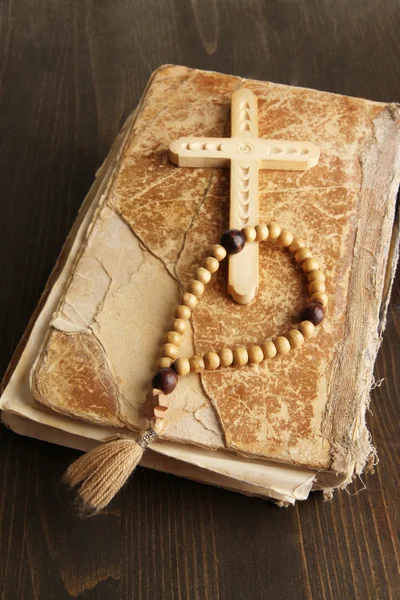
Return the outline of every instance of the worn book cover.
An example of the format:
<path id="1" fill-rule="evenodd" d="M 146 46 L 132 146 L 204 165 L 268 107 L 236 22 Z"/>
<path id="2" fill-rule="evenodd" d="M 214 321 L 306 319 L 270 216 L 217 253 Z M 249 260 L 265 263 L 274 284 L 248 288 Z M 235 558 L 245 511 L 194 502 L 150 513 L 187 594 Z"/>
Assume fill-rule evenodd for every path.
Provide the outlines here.
<path id="1" fill-rule="evenodd" d="M 260 171 L 260 220 L 267 223 L 272 219 L 304 239 L 323 265 L 330 302 L 318 334 L 300 349 L 268 361 L 238 369 L 224 368 L 183 377 L 172 396 L 162 437 L 171 457 L 207 470 L 207 459 L 231 463 L 233 478 L 236 464 L 257 466 L 258 472 L 275 464 L 306 475 L 311 488 L 327 488 L 346 483 L 354 473 L 360 473 L 375 451 L 364 422 L 375 361 L 383 330 L 397 254 L 396 196 L 399 183 L 399 111 L 398 106 L 168 65 L 155 72 L 135 114 L 130 117 L 111 156 L 99 174 L 38 311 L 41 326 L 26 333 L 32 348 L 25 365 L 24 398 L 34 411 L 55 415 L 56 429 L 71 421 L 104 429 L 109 435 L 142 429 L 145 424 L 140 409 L 151 381 L 164 335 L 169 330 L 174 308 L 194 271 L 229 224 L 229 169 L 177 167 L 169 162 L 167 150 L 173 140 L 182 136 L 229 137 L 229 115 L 232 93 L 241 86 L 251 89 L 258 97 L 259 137 L 312 141 L 322 149 L 318 165 L 309 171 Z M 283 250 L 268 243 L 260 247 L 260 285 L 257 297 L 249 306 L 237 305 L 227 293 L 227 265 L 222 265 L 193 314 L 180 354 L 187 355 L 221 347 L 258 344 L 291 328 L 305 302 L 306 286 L 301 271 Z M 3 410 L 20 414 L 11 385 L 22 346 L 4 383 L 10 383 L 3 396 Z M 249 486 L 258 479 L 247 476 Z"/>

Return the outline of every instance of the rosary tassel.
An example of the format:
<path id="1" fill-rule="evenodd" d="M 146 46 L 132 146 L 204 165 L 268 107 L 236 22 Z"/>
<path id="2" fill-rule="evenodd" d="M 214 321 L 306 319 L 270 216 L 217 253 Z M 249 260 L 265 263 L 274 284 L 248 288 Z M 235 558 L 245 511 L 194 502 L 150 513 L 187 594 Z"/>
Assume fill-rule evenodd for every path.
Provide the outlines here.
<path id="1" fill-rule="evenodd" d="M 105 507 L 121 489 L 140 461 L 147 446 L 156 439 L 163 427 L 161 419 L 153 419 L 149 428 L 136 440 L 129 437 L 122 437 L 117 440 L 104 443 L 82 456 L 69 467 L 64 476 L 64 481 L 72 488 L 79 486 L 77 493 L 85 509 L 93 513 L 97 512 Z"/>

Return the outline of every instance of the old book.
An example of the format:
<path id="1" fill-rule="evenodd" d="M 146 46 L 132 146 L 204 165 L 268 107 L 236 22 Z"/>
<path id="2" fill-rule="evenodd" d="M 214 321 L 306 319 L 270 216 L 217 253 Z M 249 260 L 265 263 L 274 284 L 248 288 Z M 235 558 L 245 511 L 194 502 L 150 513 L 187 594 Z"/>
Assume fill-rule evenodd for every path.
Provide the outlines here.
<path id="1" fill-rule="evenodd" d="M 399 175 L 399 110 L 397 106 L 168 65 L 155 71 L 135 113 L 131 115 L 90 191 L 35 314 L 5 378 L 1 402 L 3 421 L 18 432 L 87 450 L 100 441 L 143 429 L 145 422 L 140 409 L 150 385 L 164 335 L 169 330 L 174 308 L 193 272 L 229 223 L 229 170 L 177 167 L 168 161 L 167 149 L 175 138 L 193 135 L 215 137 L 229 136 L 229 112 L 232 93 L 240 86 L 251 89 L 258 97 L 259 137 L 310 140 L 322 148 L 319 164 L 309 171 L 260 171 L 260 212 L 263 223 L 273 219 L 303 238 L 322 261 L 330 300 L 327 315 L 317 335 L 300 349 L 270 361 L 237 369 L 227 368 L 184 376 L 172 396 L 165 430 L 142 460 L 148 466 L 248 493 L 270 497 L 285 505 L 306 497 L 311 489 L 328 489 L 345 484 L 376 455 L 365 422 L 375 359 L 381 339 L 397 256 L 398 229 L 395 212 Z M 260 247 L 260 289 L 253 303 L 240 307 L 227 294 L 227 267 L 221 266 L 193 314 L 180 354 L 187 355 L 225 346 L 257 344 L 288 329 L 304 303 L 306 292 L 302 271 L 275 245 Z"/>

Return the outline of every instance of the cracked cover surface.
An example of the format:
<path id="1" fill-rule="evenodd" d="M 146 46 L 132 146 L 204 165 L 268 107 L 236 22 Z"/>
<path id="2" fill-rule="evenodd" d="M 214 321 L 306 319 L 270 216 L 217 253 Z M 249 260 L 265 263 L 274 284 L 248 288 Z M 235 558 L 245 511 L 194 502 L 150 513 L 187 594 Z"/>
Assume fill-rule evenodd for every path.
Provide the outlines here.
<path id="1" fill-rule="evenodd" d="M 327 436 L 324 420 L 335 375 L 330 366 L 343 344 L 349 300 L 349 289 L 362 186 L 361 152 L 373 138 L 373 121 L 386 106 L 363 100 L 172 66 L 156 72 L 139 111 L 110 189 L 99 201 L 99 210 L 89 229 L 87 239 L 34 368 L 31 385 L 36 400 L 50 408 L 80 419 L 136 429 L 145 424 L 138 412 L 148 390 L 164 334 L 169 328 L 180 293 L 228 224 L 229 172 L 221 169 L 176 167 L 168 162 L 167 149 L 172 139 L 188 135 L 211 136 L 229 135 L 229 112 L 231 96 L 240 84 L 250 88 L 259 98 L 259 137 L 312 141 L 322 147 L 319 165 L 307 172 L 260 171 L 260 221 L 274 220 L 304 239 L 326 272 L 330 302 L 327 317 L 315 337 L 298 350 L 274 360 L 238 369 L 226 369 L 182 378 L 171 399 L 165 438 L 216 448 L 226 447 L 238 452 L 307 467 L 328 469 L 332 461 L 332 435 Z M 284 251 L 265 242 L 260 247 L 260 286 L 257 298 L 249 306 L 237 306 L 227 295 L 227 264 L 220 267 L 195 310 L 179 354 L 200 353 L 226 345 L 256 344 L 291 328 L 307 298 L 306 279 Z M 347 429 L 355 428 L 352 418 Z"/>

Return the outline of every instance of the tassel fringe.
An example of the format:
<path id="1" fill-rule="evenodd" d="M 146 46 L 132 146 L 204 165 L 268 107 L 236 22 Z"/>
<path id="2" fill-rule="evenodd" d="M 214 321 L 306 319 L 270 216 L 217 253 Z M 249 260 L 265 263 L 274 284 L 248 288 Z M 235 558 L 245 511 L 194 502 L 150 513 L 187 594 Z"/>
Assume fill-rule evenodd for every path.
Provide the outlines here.
<path id="1" fill-rule="evenodd" d="M 95 513 L 104 508 L 121 489 L 140 461 L 148 444 L 157 437 L 161 423 L 155 421 L 152 427 L 146 430 L 136 442 L 133 438 L 125 437 L 117 440 L 104 443 L 82 456 L 69 467 L 64 476 L 64 481 L 72 488 L 79 486 L 77 492 L 84 508 L 90 512 Z"/>

